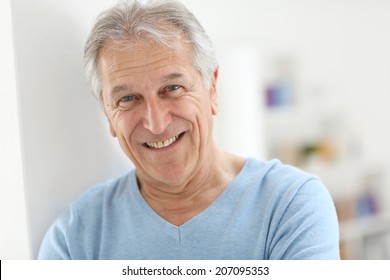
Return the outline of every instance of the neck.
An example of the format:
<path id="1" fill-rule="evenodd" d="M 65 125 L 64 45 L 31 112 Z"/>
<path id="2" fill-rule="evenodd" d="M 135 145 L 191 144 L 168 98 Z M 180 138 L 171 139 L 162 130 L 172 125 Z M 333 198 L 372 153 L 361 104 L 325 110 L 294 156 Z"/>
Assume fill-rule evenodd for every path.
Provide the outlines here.
<path id="1" fill-rule="evenodd" d="M 184 184 L 180 186 L 168 187 L 155 186 L 141 183 L 141 192 L 144 198 L 154 211 L 167 221 L 177 226 L 182 225 L 203 211 L 213 203 L 242 169 L 245 159 L 231 155 L 216 148 L 214 160 L 207 160 L 203 166 Z"/>

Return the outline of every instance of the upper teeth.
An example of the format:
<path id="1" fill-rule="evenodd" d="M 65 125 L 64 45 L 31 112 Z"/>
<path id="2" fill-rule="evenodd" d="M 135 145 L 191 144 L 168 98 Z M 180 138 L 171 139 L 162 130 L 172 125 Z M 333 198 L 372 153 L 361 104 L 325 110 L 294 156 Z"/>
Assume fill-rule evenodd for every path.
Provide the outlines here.
<path id="1" fill-rule="evenodd" d="M 154 142 L 149 142 L 145 143 L 148 147 L 158 149 L 166 147 L 170 145 L 178 139 L 179 135 L 178 135 L 164 141 Z"/>

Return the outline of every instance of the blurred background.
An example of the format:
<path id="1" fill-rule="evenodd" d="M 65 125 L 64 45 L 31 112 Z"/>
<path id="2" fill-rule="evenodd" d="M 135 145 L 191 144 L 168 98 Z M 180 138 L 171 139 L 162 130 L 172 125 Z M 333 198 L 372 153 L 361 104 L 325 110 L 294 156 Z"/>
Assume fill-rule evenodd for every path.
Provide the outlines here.
<path id="1" fill-rule="evenodd" d="M 220 106 L 219 113 L 215 120 L 215 139 L 225 149 L 238 154 L 265 159 L 275 158 L 321 176 L 334 199 L 340 223 L 340 249 L 342 259 L 390 259 L 390 132 L 387 124 L 390 119 L 390 0 L 210 0 L 206 1 L 182 0 L 198 18 L 214 42 L 220 64 L 219 98 Z M 0 5 L 0 79 L 1 84 L 0 123 L 2 132 L 0 139 L 0 259 L 35 259 L 45 231 L 62 210 L 83 191 L 93 184 L 125 172 L 133 166 L 123 155 L 117 143 L 109 134 L 105 118 L 86 85 L 82 70 L 83 45 L 95 18 L 101 11 L 117 2 L 105 0 L 64 1 L 46 0 L 1 0 Z"/>

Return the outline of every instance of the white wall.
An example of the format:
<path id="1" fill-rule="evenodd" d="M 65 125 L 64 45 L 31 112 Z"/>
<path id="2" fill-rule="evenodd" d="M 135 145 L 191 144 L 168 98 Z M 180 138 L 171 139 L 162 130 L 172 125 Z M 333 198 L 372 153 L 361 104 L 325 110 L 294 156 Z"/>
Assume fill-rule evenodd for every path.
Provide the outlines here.
<path id="1" fill-rule="evenodd" d="M 27 236 L 31 236 L 32 252 L 31 257 L 35 257 L 42 237 L 49 224 L 71 200 L 93 183 L 121 173 L 129 168 L 129 163 L 122 155 L 115 141 L 109 136 L 104 118 L 96 103 L 90 95 L 82 73 L 82 47 L 93 20 L 99 11 L 115 2 L 102 0 L 69 1 L 41 0 L 12 0 L 13 32 L 16 61 L 17 85 L 21 126 L 24 178 L 28 224 L 23 221 L 23 192 L 21 179 L 16 184 L 21 209 L 11 227 L 21 227 L 20 250 L 11 257 L 25 258 L 29 251 L 26 244 Z M 258 49 L 261 76 L 265 62 L 276 55 L 283 54 L 291 55 L 300 61 L 299 68 L 301 90 L 298 97 L 315 112 L 330 109 L 334 112 L 343 114 L 352 126 L 367 162 L 374 162 L 384 167 L 384 173 L 390 174 L 389 150 L 387 145 L 390 141 L 386 120 L 390 119 L 389 103 L 390 85 L 387 80 L 390 75 L 390 39 L 389 35 L 390 19 L 390 1 L 319 0 L 246 0 L 238 2 L 234 0 L 211 0 L 207 1 L 183 0 L 198 17 L 215 43 L 217 50 L 221 55 L 221 73 L 235 67 L 222 53 L 228 47 L 234 52 L 235 46 L 248 46 L 252 49 Z M 12 190 L 2 188 L 1 197 L 16 197 Z M 226 113 L 244 116 L 246 110 L 233 112 Z M 228 136 L 218 134 L 217 139 L 221 142 Z M 320 94 L 314 92 L 315 88 L 322 88 Z M 224 92 L 219 92 L 220 99 L 224 99 Z M 237 93 L 237 103 L 243 94 Z M 17 143 L 17 131 L 12 134 Z M 223 115 L 218 117 L 220 122 L 225 120 Z M 16 148 L 14 157 L 18 160 L 18 152 Z M 20 168 L 16 168 L 15 174 L 20 174 Z M 390 197 L 389 187 L 385 197 Z M 221 125 L 217 120 L 217 132 Z M 30 235 L 25 229 L 29 225 Z M 16 104 L 12 94 L 11 101 Z M 262 76 L 257 82 L 262 83 Z M 11 81 L 11 88 L 15 88 Z"/>
<path id="2" fill-rule="evenodd" d="M 0 137 L 0 180 L 1 178 L 0 193 L 0 259 L 17 259 L 21 258 L 26 259 L 30 257 L 30 242 L 27 217 L 24 184 L 23 185 L 22 163 L 20 139 L 19 120 L 16 91 L 13 42 L 12 33 L 10 1 L 0 1 L 0 85 L 0 126 L 1 130 Z"/>

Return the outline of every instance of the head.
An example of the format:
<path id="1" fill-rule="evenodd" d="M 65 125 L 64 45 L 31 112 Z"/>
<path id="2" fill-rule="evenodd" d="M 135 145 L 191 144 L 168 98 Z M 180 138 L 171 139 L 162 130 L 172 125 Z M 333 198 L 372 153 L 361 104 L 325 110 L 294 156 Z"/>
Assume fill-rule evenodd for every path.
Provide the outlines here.
<path id="1" fill-rule="evenodd" d="M 185 6 L 178 2 L 167 0 L 153 0 L 147 1 L 137 0 L 121 1 L 115 6 L 104 12 L 98 18 L 85 45 L 84 54 L 84 65 L 86 77 L 90 84 L 93 93 L 101 102 L 102 92 L 101 77 L 99 71 L 99 58 L 102 47 L 109 41 L 124 41 L 126 40 L 135 42 L 147 38 L 159 43 L 169 46 L 172 40 L 177 37 L 178 33 L 182 33 L 193 49 L 193 55 L 192 59 L 194 67 L 200 72 L 206 85 L 210 85 L 210 77 L 218 65 L 213 45 L 205 31 L 196 18 Z"/>
<path id="2" fill-rule="evenodd" d="M 86 44 L 85 51 L 85 68 L 94 93 L 100 99 L 109 122 L 112 135 L 117 138 L 123 150 L 136 166 L 139 179 L 150 184 L 169 186 L 183 185 L 196 178 L 212 160 L 214 145 L 212 138 L 212 118 L 217 109 L 216 86 L 218 68 L 212 44 L 194 15 L 179 3 L 171 1 L 132 1 L 122 2 L 102 14 L 98 19 Z"/>

